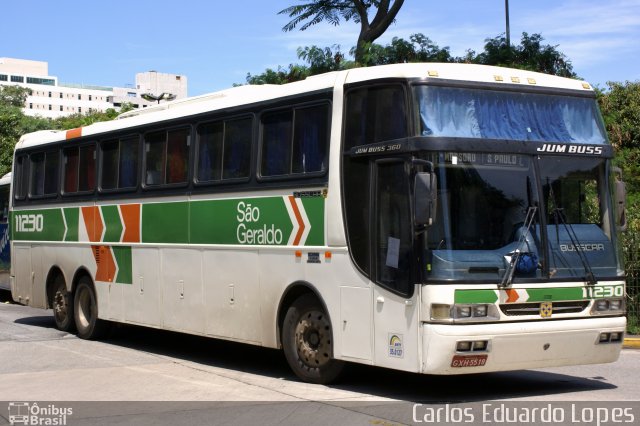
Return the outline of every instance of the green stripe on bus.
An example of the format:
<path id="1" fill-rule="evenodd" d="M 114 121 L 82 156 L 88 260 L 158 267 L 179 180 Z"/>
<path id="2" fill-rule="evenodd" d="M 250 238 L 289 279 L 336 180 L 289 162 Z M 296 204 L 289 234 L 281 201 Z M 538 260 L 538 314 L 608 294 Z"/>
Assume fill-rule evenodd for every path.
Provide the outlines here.
<path id="1" fill-rule="evenodd" d="M 582 287 L 569 287 L 567 288 L 528 288 L 527 292 L 529 296 L 527 302 L 563 301 L 568 300 L 583 300 L 583 294 Z"/>
<path id="2" fill-rule="evenodd" d="M 312 246 L 320 246 L 324 245 L 324 198 L 320 197 L 314 197 L 310 198 L 303 198 L 301 199 L 307 214 L 307 216 L 311 225 L 311 230 L 306 241 L 305 245 Z"/>
<path id="3" fill-rule="evenodd" d="M 142 211 L 141 231 L 143 243 L 164 243 L 185 244 L 189 242 L 188 228 L 189 206 L 189 202 L 174 202 L 172 203 L 161 203 L 145 204 L 141 205 Z"/>
<path id="4" fill-rule="evenodd" d="M 132 284 L 132 248 L 129 246 L 113 246 L 112 248 L 115 260 L 118 267 L 118 272 L 115 278 L 115 283 L 126 284 Z"/>
<path id="5" fill-rule="evenodd" d="M 495 290 L 455 290 L 454 301 L 456 304 L 477 303 L 494 303 L 498 300 L 498 296 Z"/>
<path id="6" fill-rule="evenodd" d="M 62 209 L 57 208 L 55 209 L 27 210 L 15 212 L 12 217 L 12 228 L 14 241 L 24 240 L 25 241 L 62 241 L 65 233 L 65 226 L 62 213 Z"/>
<path id="7" fill-rule="evenodd" d="M 143 204 L 141 208 L 141 243 L 257 245 L 280 245 L 321 246 L 325 244 L 325 199 L 321 197 L 296 198 L 288 196 L 265 197 L 157 203 Z M 79 241 L 80 208 L 74 207 L 14 212 L 12 217 L 14 240 L 39 241 Z M 117 204 L 100 207 L 104 231 L 101 241 L 108 243 L 120 242 L 124 227 Z M 65 220 L 67 227 L 65 236 Z"/>
<path id="8" fill-rule="evenodd" d="M 76 242 L 78 241 L 79 214 L 80 208 L 64 208 L 63 212 L 67 226 L 67 230 L 65 238 L 65 241 Z"/>
<path id="9" fill-rule="evenodd" d="M 104 221 L 105 229 L 103 241 L 106 242 L 119 242 L 122 234 L 123 228 L 118 208 L 115 204 L 110 206 L 102 206 L 101 210 Z"/>

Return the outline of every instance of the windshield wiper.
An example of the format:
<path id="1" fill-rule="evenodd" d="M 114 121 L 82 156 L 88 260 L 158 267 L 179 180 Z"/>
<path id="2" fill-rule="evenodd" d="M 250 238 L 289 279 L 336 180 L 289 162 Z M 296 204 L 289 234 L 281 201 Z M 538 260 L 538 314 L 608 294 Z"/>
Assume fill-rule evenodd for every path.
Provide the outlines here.
<path id="1" fill-rule="evenodd" d="M 516 246 L 516 249 L 511 253 L 511 257 L 501 283 L 499 284 L 499 288 L 504 288 L 511 285 L 516 266 L 522 253 L 521 249 L 526 241 L 526 239 L 529 234 L 530 229 L 534 223 L 537 210 L 537 206 L 530 206 L 527 211 L 524 223 L 525 230 L 521 235 Z"/>

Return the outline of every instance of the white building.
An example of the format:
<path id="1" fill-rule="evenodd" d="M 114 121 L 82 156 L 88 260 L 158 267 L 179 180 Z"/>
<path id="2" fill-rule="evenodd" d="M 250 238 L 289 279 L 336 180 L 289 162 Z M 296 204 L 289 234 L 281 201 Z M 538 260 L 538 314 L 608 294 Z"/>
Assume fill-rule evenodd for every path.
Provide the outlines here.
<path id="1" fill-rule="evenodd" d="M 107 87 L 59 83 L 58 77 L 48 75 L 48 62 L 8 58 L 0 58 L 0 85 L 17 85 L 31 89 L 32 93 L 25 102 L 24 112 L 28 115 L 55 118 L 76 113 L 85 113 L 95 111 L 104 111 L 109 108 L 120 108 L 124 102 L 131 103 L 136 108 L 143 108 L 147 106 L 156 104 L 156 102 L 143 99 L 141 95 L 149 93 L 154 96 L 159 96 L 165 93 L 173 95 L 177 99 L 187 97 L 187 76 L 162 73 L 152 71 L 136 74 L 136 83 L 135 88 Z"/>

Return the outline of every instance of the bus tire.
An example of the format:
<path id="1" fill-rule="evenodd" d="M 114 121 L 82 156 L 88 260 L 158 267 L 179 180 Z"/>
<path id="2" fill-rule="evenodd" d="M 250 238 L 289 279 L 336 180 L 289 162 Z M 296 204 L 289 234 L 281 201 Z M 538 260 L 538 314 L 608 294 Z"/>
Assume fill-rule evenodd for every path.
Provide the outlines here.
<path id="1" fill-rule="evenodd" d="M 71 332 L 75 329 L 73 294 L 67 290 L 66 283 L 62 274 L 57 274 L 53 282 L 51 297 L 51 307 L 53 310 L 55 325 L 57 329 L 66 332 Z"/>
<path id="2" fill-rule="evenodd" d="M 344 362 L 333 358 L 333 339 L 330 319 L 315 296 L 311 294 L 305 294 L 297 299 L 288 309 L 284 320 L 282 340 L 284 353 L 287 360 L 294 373 L 302 380 L 306 382 L 321 384 L 327 384 L 337 379 L 344 367 Z"/>
<path id="3" fill-rule="evenodd" d="M 74 302 L 74 314 L 76 327 L 78 336 L 83 339 L 94 340 L 104 336 L 108 329 L 108 322 L 98 318 L 98 311 L 96 293 L 91 279 L 86 276 L 82 276 L 79 281 L 75 291 Z"/>

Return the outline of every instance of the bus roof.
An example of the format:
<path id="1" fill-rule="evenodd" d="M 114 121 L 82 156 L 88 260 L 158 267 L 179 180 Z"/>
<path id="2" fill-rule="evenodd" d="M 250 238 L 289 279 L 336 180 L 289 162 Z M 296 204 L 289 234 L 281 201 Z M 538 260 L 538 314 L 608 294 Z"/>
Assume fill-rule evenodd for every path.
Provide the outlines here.
<path id="1" fill-rule="evenodd" d="M 396 64 L 354 69 L 312 76 L 302 81 L 280 85 L 248 85 L 235 87 L 204 95 L 168 102 L 140 110 L 131 111 L 123 114 L 113 121 L 100 122 L 78 129 L 64 131 L 56 130 L 40 131 L 24 135 L 16 145 L 16 149 L 26 148 L 60 141 L 142 126 L 151 123 L 266 101 L 333 88 L 338 80 L 347 84 L 379 79 L 403 78 L 412 79 L 423 79 L 427 81 L 442 80 L 502 84 L 593 92 L 590 85 L 582 81 L 518 69 L 471 64 L 445 63 L 411 63 L 409 64 Z"/>

